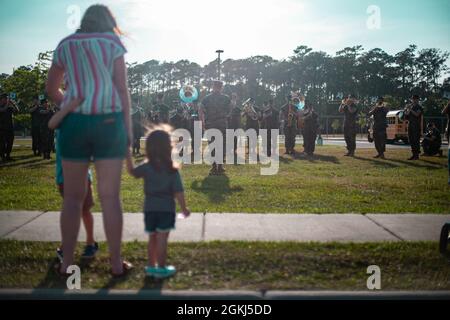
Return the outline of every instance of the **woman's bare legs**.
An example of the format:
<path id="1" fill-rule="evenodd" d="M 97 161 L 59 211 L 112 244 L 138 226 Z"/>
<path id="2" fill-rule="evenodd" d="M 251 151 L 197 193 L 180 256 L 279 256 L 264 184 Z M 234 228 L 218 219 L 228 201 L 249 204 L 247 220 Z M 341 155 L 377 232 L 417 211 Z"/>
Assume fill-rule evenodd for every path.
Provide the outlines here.
<path id="1" fill-rule="evenodd" d="M 87 181 L 88 163 L 69 161 L 63 161 L 62 162 L 64 181 L 64 187 L 63 208 L 61 213 L 60 222 L 63 256 L 63 261 L 60 272 L 65 272 L 68 266 L 73 265 L 74 256 L 74 252 L 78 236 L 80 225 L 82 207 L 87 190 Z"/>
<path id="2" fill-rule="evenodd" d="M 97 176 L 97 184 L 98 192 L 103 212 L 103 219 L 105 234 L 108 242 L 112 271 L 115 274 L 121 274 L 123 270 L 121 254 L 121 240 L 122 236 L 123 220 L 120 196 L 120 189 L 121 175 L 123 160 L 104 160 L 96 161 L 95 165 Z"/>
<path id="3" fill-rule="evenodd" d="M 152 267 L 156 267 L 157 263 L 157 233 L 151 233 L 153 234 L 149 235 L 148 252 L 148 258 L 149 266 Z"/>

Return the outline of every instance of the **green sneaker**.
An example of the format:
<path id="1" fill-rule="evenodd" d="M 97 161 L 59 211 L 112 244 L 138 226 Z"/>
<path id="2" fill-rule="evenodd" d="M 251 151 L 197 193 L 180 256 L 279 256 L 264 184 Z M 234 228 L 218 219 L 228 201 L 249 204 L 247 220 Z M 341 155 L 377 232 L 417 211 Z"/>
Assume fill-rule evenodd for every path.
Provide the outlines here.
<path id="1" fill-rule="evenodd" d="M 167 266 L 162 268 L 156 267 L 152 267 L 146 266 L 145 271 L 146 275 L 151 276 L 155 278 L 162 279 L 167 278 L 173 276 L 176 272 L 176 268 L 173 266 Z"/>
<path id="2" fill-rule="evenodd" d="M 147 277 L 148 276 L 153 276 L 154 273 L 157 268 L 158 267 L 146 266 L 145 265 L 144 271 Z"/>

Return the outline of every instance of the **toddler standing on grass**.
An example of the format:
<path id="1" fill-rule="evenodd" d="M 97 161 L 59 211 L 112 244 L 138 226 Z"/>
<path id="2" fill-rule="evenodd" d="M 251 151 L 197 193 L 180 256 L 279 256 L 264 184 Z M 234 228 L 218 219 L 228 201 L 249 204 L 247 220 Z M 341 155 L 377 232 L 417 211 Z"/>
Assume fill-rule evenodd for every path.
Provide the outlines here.
<path id="1" fill-rule="evenodd" d="M 150 276 L 157 278 L 166 278 L 174 275 L 176 271 L 175 267 L 166 265 L 168 236 L 170 232 L 175 228 L 176 210 L 175 198 L 176 199 L 183 213 L 184 217 L 188 217 L 190 213 L 186 206 L 182 181 L 178 170 L 175 166 L 171 158 L 172 150 L 172 145 L 170 135 L 168 130 L 154 130 L 146 137 L 146 161 L 138 166 L 134 167 L 130 151 L 128 152 L 127 161 L 127 168 L 129 173 L 135 177 L 144 179 L 144 191 L 145 195 L 144 208 L 145 231 L 149 233 L 148 254 L 148 265 L 145 269 L 145 273 Z"/>

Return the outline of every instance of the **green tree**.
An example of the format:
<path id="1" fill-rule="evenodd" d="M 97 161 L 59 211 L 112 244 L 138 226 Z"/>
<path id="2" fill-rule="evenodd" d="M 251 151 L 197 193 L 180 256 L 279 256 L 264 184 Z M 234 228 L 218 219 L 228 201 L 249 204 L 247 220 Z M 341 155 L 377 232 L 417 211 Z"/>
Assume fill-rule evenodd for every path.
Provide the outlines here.
<path id="1" fill-rule="evenodd" d="M 331 126 L 333 130 L 334 133 L 338 133 L 337 132 L 341 127 L 341 121 L 338 119 L 334 119 L 331 124 Z"/>

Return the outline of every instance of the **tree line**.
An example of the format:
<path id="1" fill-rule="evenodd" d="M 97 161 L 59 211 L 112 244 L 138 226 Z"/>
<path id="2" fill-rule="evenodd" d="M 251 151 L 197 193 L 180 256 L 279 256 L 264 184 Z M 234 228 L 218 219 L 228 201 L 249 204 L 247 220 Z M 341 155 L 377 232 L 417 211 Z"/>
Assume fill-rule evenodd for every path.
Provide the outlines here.
<path id="1" fill-rule="evenodd" d="M 352 93 L 358 95 L 362 111 L 368 111 L 373 97 L 383 95 L 392 108 L 402 108 L 411 94 L 419 94 L 422 98 L 426 116 L 438 116 L 445 102 L 443 98 L 444 92 L 450 92 L 450 77 L 447 77 L 449 69 L 446 63 L 450 53 L 434 48 L 419 49 L 416 45 L 411 45 L 402 51 L 392 55 L 379 48 L 366 50 L 360 45 L 345 48 L 332 55 L 316 50 L 301 44 L 294 50 L 292 55 L 284 59 L 278 60 L 266 55 L 249 57 L 244 59 L 227 59 L 221 63 L 221 77 L 225 83 L 224 92 L 230 94 L 235 91 L 242 100 L 253 96 L 258 105 L 269 99 L 274 99 L 276 106 L 280 107 L 285 101 L 285 97 L 292 91 L 300 91 L 313 103 L 320 115 L 337 115 L 337 104 L 339 100 L 339 93 L 347 94 Z M 217 78 L 217 59 L 204 66 L 188 60 L 180 60 L 176 62 L 159 61 L 153 59 L 142 63 L 128 63 L 128 73 L 130 90 L 134 105 L 138 104 L 145 109 L 150 109 L 157 93 L 164 92 L 168 104 L 179 100 L 178 92 L 184 84 L 195 85 L 202 96 L 209 92 L 213 79 Z M 52 51 L 40 53 L 35 65 L 17 67 L 11 75 L 0 74 L 0 90 L 4 92 L 16 92 L 22 113 L 26 113 L 27 106 L 31 104 L 33 97 L 43 93 L 48 69 L 51 62 Z"/>

